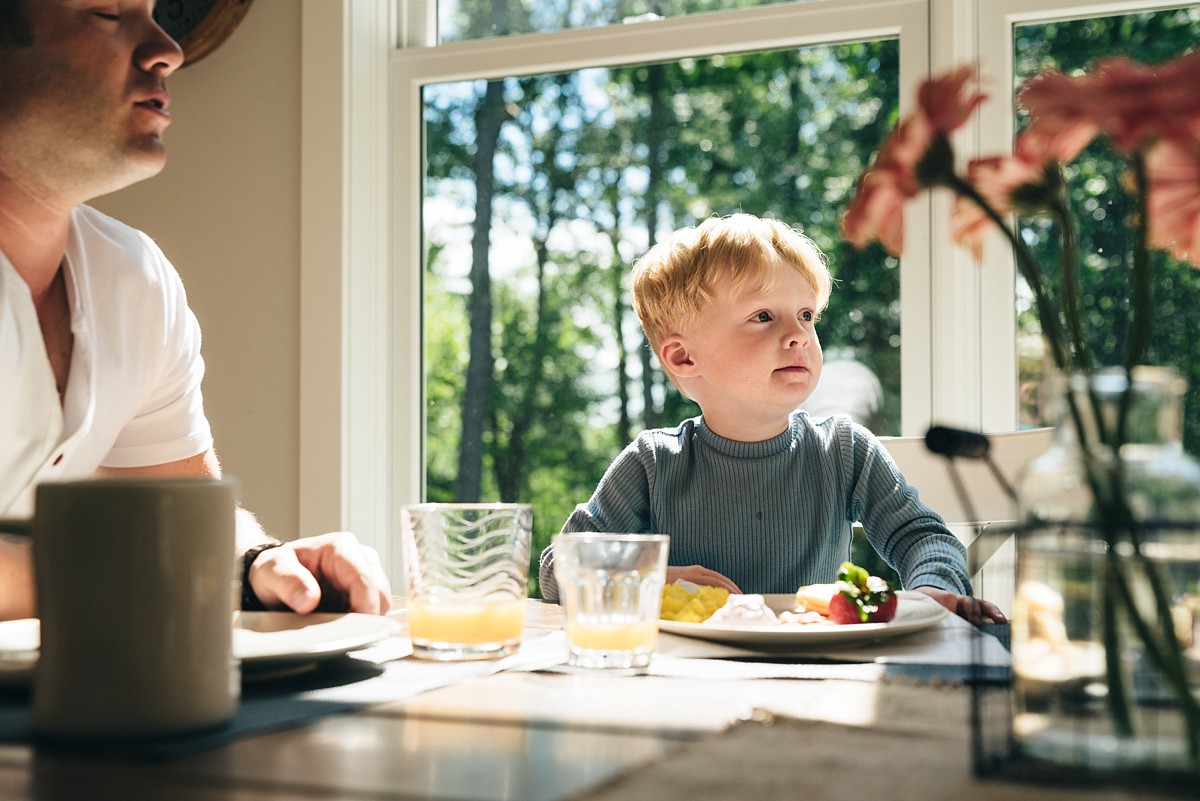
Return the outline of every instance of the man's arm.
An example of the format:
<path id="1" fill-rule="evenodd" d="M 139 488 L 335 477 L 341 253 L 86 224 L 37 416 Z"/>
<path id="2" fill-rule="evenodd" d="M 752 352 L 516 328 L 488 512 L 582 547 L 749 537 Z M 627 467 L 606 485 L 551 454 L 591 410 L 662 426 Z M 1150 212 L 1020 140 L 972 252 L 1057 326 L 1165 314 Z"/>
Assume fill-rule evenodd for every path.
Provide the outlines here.
<path id="1" fill-rule="evenodd" d="M 94 475 L 98 478 L 218 478 L 222 476 L 220 465 L 214 450 L 210 449 L 206 452 L 181 460 L 163 464 L 132 468 L 117 468 L 99 467 Z M 237 512 L 236 529 L 236 552 L 240 555 L 253 546 L 270 540 L 253 514 L 246 510 L 239 508 Z"/>
<path id="2" fill-rule="evenodd" d="M 7 537 L 0 533 L 0 620 L 34 617 L 35 605 L 31 541 L 27 538 L 19 537 Z"/>
<path id="3" fill-rule="evenodd" d="M 377 553 L 361 543 L 350 532 L 337 532 L 294 540 L 262 552 L 252 563 L 249 578 L 254 593 L 266 607 L 276 609 L 288 608 L 301 613 L 313 612 L 318 606 L 374 614 L 387 613 L 391 603 L 391 590 Z M 221 478 L 221 469 L 215 451 L 210 450 L 176 462 L 135 468 L 99 468 L 96 477 L 132 477 L 165 478 L 178 477 Z M 250 511 L 238 508 L 236 523 L 236 552 L 240 555 L 256 545 L 272 541 Z"/>

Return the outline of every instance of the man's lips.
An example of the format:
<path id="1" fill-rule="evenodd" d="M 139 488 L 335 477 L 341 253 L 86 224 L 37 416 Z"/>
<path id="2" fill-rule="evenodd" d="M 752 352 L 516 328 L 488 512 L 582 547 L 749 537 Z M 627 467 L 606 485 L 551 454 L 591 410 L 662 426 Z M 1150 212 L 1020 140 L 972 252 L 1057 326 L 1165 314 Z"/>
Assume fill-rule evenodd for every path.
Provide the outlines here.
<path id="1" fill-rule="evenodd" d="M 135 101 L 134 105 L 150 109 L 163 114 L 169 117 L 170 94 L 164 89 L 147 93 L 139 99 Z"/>

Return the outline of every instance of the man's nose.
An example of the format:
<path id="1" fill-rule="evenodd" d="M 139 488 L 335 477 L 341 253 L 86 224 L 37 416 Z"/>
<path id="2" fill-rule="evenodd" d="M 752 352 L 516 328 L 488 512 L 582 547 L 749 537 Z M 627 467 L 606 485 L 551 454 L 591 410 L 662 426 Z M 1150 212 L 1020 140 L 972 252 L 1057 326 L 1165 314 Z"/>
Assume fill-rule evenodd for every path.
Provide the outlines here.
<path id="1" fill-rule="evenodd" d="M 141 69 L 147 72 L 159 72 L 165 77 L 181 67 L 184 61 L 184 54 L 181 46 L 162 29 L 151 17 L 147 22 L 146 32 L 142 41 L 135 52 L 135 59 Z"/>

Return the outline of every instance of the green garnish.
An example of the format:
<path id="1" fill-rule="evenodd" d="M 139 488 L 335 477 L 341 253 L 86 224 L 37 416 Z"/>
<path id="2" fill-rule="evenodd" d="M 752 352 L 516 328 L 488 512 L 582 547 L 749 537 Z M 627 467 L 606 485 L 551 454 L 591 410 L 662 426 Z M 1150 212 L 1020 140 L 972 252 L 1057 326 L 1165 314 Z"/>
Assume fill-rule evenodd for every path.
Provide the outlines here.
<path id="1" fill-rule="evenodd" d="M 837 574 L 838 592 L 853 604 L 861 623 L 865 622 L 893 597 L 894 591 L 889 582 L 879 577 L 872 577 L 866 569 L 847 561 L 842 563 Z"/>

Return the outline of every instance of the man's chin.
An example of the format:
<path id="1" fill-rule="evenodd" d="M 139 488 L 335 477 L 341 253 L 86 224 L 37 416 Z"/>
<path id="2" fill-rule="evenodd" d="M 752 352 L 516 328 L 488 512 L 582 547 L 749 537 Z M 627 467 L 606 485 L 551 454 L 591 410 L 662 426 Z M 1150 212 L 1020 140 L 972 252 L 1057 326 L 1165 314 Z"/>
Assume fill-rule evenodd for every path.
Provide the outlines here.
<path id="1" fill-rule="evenodd" d="M 106 179 L 94 182 L 89 185 L 85 184 L 80 184 L 75 187 L 81 191 L 75 202 L 87 203 L 97 198 L 120 191 L 154 176 L 160 172 L 163 166 L 161 162 L 156 164 L 141 164 L 135 169 L 125 169 L 120 174 L 109 175 Z"/>
<path id="2" fill-rule="evenodd" d="M 137 143 L 130 154 L 131 160 L 136 164 L 144 166 L 148 170 L 153 170 L 152 174 L 156 174 L 162 170 L 165 165 L 167 156 L 166 147 L 160 135 L 149 135 Z"/>
<path id="3" fill-rule="evenodd" d="M 115 191 L 155 176 L 164 169 L 166 162 L 166 151 L 161 141 L 155 137 L 154 141 L 145 141 L 128 151 L 112 176 L 112 187 L 106 191 Z"/>

